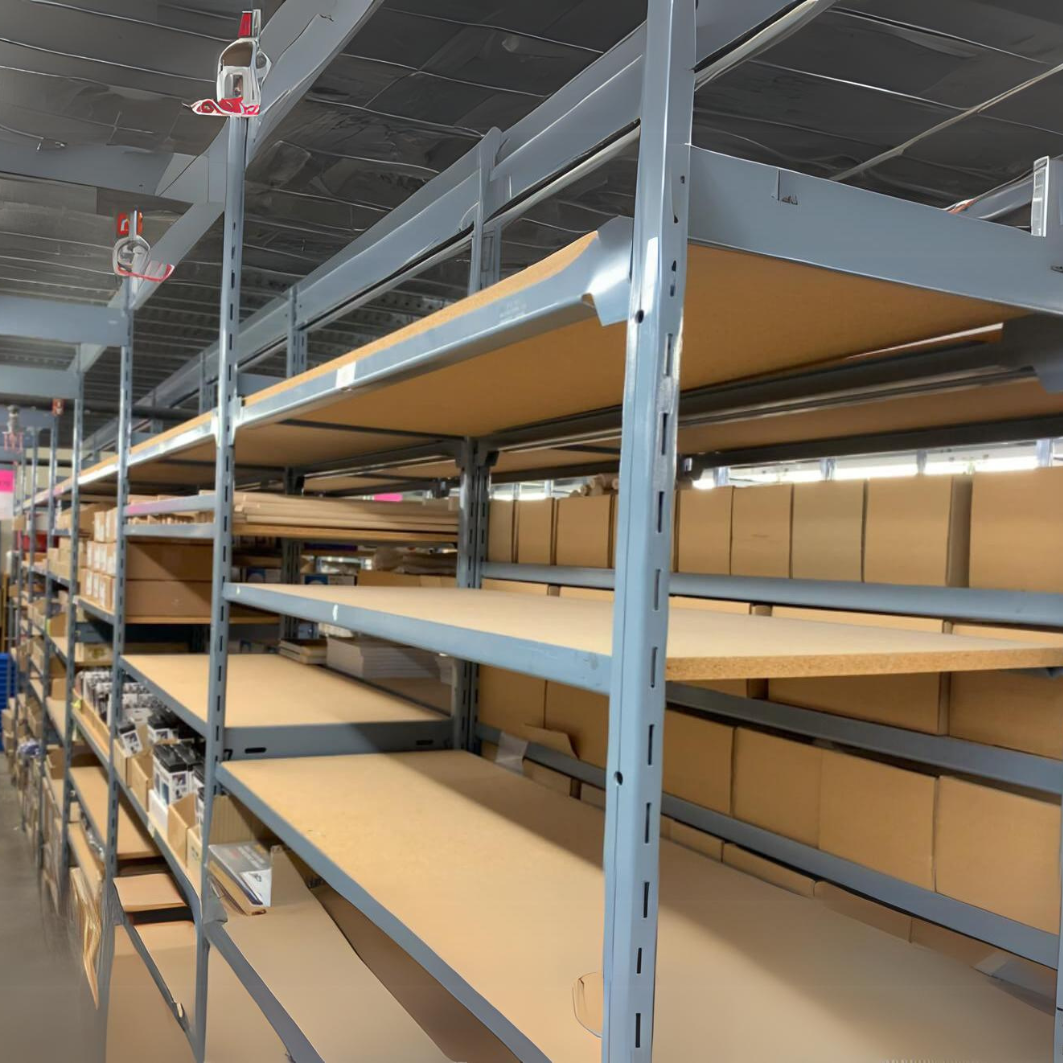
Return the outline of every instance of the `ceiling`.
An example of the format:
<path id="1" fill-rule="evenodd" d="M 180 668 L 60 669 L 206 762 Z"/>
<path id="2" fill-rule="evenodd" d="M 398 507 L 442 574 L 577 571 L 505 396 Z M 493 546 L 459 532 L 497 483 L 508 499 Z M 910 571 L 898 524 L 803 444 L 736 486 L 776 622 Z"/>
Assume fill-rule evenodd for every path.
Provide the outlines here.
<path id="1" fill-rule="evenodd" d="M 694 141 L 701 146 L 940 206 L 980 194 L 1027 173 L 1035 158 L 1063 153 L 1063 4 L 1048 0 L 840 0 L 835 7 L 762 54 L 701 87 L 695 100 Z M 646 13 L 644 0 L 539 0 L 534 5 L 485 0 L 385 0 L 276 129 L 248 170 L 242 312 L 248 316 L 325 261 L 475 145 L 488 128 L 511 126 L 637 26 Z M 104 304 L 118 287 L 109 266 L 115 215 L 136 205 L 146 213 L 146 235 L 156 241 L 180 215 L 185 205 L 85 185 L 3 175 L 6 148 L 61 153 L 67 145 L 110 146 L 197 155 L 208 147 L 220 125 L 192 114 L 186 104 L 211 92 L 216 54 L 234 32 L 242 0 L 0 0 L 0 292 Z M 136 316 L 134 392 L 140 397 L 215 340 L 222 240 L 216 223 Z M 630 152 L 535 207 L 504 232 L 503 270 L 512 272 L 632 208 L 636 165 Z M 464 295 L 468 262 L 457 257 L 311 335 L 310 361 L 322 361 Z M 111 420 L 117 385 L 117 351 L 101 356 L 87 378 L 88 431 Z M 4 365 L 69 366 L 72 347 L 0 337 L 0 394 Z M 257 372 L 282 372 L 282 351 L 256 365 Z M 280 0 L 262 3 L 267 21 Z"/>

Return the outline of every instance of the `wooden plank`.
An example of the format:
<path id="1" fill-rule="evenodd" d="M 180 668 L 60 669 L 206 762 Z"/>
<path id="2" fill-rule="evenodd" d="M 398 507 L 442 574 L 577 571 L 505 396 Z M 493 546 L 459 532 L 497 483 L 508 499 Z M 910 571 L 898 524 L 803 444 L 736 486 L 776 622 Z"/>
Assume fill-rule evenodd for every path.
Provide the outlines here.
<path id="1" fill-rule="evenodd" d="M 115 880 L 115 887 L 124 912 L 131 913 L 172 909 L 186 907 L 185 902 L 172 877 L 167 873 L 151 873 L 153 874 L 119 876 Z"/>
<path id="2" fill-rule="evenodd" d="M 601 869 L 603 813 L 460 751 L 233 762 L 226 769 L 315 846 L 479 994 L 502 1013 L 551 1060 L 586 1063 L 600 1059 L 600 1040 L 577 1021 L 572 1002 L 577 982 L 601 971 L 604 890 Z M 682 1063 L 707 1058 L 764 1060 L 793 1058 L 794 1045 L 829 1046 L 830 1059 L 890 1059 L 900 1044 L 918 1044 L 926 1055 L 1003 1061 L 1042 1057 L 1052 1042 L 1052 1018 L 994 988 L 984 977 L 950 959 L 910 945 L 665 840 L 661 845 L 660 926 L 655 1061 Z M 455 910 L 476 911 L 475 921 L 454 920 Z M 373 817 L 352 814 L 365 806 L 377 810 Z"/>
<path id="3" fill-rule="evenodd" d="M 438 721 L 440 714 L 326 669 L 295 662 L 276 654 L 231 654 L 229 658 L 225 725 L 230 728 L 279 726 Z M 127 656 L 126 661 L 204 722 L 207 717 L 209 658 L 206 654 L 141 654 Z"/>
<path id="4" fill-rule="evenodd" d="M 1063 665 L 1063 646 L 1038 643 L 1034 632 L 1029 643 L 879 627 L 719 613 L 705 610 L 677 609 L 670 614 L 666 675 L 667 680 L 771 678 L 834 675 L 858 675 L 1051 667 Z M 497 591 L 436 588 L 316 586 L 300 587 L 269 585 L 270 592 L 425 621 L 608 657 L 611 653 L 612 603 L 578 598 L 523 595 Z"/>

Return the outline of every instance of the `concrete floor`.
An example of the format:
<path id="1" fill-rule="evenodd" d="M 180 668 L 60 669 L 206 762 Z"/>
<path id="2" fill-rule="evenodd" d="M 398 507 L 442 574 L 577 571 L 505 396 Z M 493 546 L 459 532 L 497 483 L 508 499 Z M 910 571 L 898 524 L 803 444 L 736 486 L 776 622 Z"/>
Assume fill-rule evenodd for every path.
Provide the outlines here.
<path id="1" fill-rule="evenodd" d="M 95 1008 L 84 976 L 73 935 L 73 925 L 57 916 L 47 887 L 39 883 L 29 840 L 20 828 L 19 803 L 4 760 L 0 759 L 0 1059 L 5 1063 L 88 1063 L 98 1058 L 100 1041 Z"/>

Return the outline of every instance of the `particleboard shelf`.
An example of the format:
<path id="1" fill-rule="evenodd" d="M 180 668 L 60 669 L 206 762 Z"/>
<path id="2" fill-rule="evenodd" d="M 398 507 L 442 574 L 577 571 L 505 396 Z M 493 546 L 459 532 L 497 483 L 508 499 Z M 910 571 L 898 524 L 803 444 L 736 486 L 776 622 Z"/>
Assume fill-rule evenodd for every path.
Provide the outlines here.
<path id="1" fill-rule="evenodd" d="M 600 1058 L 601 1041 L 577 1021 L 572 1002 L 577 981 L 601 970 L 604 885 L 601 870 L 603 813 L 460 751 L 232 762 L 221 768 L 221 782 L 330 882 L 454 992 L 522 1058 L 546 1058 L 557 1063 L 592 1063 Z M 941 955 L 911 945 L 668 842 L 662 842 L 658 975 L 654 1058 L 665 1063 L 691 1063 L 711 1044 L 723 1059 L 791 1059 L 796 1043 L 847 1061 L 890 1058 L 903 1045 L 918 1045 L 922 1055 L 965 1056 L 996 1061 L 1043 1057 L 1052 1041 L 1052 1017 L 998 990 L 981 975 Z M 473 923 L 452 918 L 456 910 L 476 911 Z M 377 810 L 372 817 L 354 814 L 366 806 Z"/>
<path id="2" fill-rule="evenodd" d="M 226 728 L 438 722 L 440 714 L 318 666 L 301 664 L 276 654 L 231 654 L 228 659 Z M 209 658 L 206 654 L 137 654 L 124 657 L 123 661 L 145 681 L 163 691 L 205 726 L 207 717 Z"/>
<path id="3" fill-rule="evenodd" d="M 594 675 L 581 685 L 604 688 L 607 684 L 612 635 L 612 604 L 606 601 L 447 588 L 293 586 L 238 584 L 229 589 L 230 600 L 324 619 L 365 632 L 451 653 L 465 640 L 464 656 L 564 680 L 569 675 L 549 675 L 550 660 L 567 658 L 570 666 Z M 1063 665 L 1063 646 L 889 628 L 679 609 L 670 612 L 666 680 L 716 680 L 1040 668 Z M 520 650 L 537 651 L 543 668 L 526 666 Z M 507 659 L 493 659 L 492 646 Z M 321 618 L 322 608 L 333 611 Z"/>
<path id="4" fill-rule="evenodd" d="M 71 768 L 70 778 L 88 819 L 98 833 L 106 830 L 107 822 L 108 784 L 107 773 L 102 767 L 95 765 Z M 120 796 L 117 853 L 119 859 L 144 859 L 158 856 L 158 851 L 143 827 L 127 809 Z"/>

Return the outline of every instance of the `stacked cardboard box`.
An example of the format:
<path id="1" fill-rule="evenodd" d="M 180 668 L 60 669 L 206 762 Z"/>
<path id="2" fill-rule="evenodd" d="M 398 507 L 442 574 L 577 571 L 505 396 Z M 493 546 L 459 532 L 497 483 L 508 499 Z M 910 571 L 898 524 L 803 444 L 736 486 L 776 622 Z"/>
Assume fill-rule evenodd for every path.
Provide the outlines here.
<path id="1" fill-rule="evenodd" d="M 126 620 L 139 620 L 210 617 L 212 549 L 211 544 L 144 541 L 131 540 L 126 543 Z M 117 508 L 95 513 L 93 538 L 86 544 L 81 586 L 82 595 L 107 610 L 114 610 L 117 564 Z"/>

